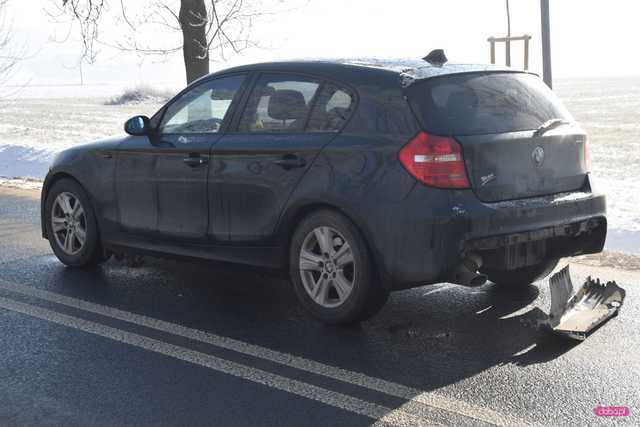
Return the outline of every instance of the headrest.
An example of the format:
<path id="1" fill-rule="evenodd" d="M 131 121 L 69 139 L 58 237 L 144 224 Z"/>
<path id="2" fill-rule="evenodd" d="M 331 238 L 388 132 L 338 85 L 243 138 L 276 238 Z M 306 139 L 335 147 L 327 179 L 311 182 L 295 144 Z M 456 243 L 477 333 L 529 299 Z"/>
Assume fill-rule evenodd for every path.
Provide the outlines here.
<path id="1" fill-rule="evenodd" d="M 278 120 L 294 120 L 306 117 L 307 111 L 306 103 L 303 95 L 301 92 L 294 90 L 277 90 L 270 96 L 268 107 L 268 115 L 272 118 Z"/>

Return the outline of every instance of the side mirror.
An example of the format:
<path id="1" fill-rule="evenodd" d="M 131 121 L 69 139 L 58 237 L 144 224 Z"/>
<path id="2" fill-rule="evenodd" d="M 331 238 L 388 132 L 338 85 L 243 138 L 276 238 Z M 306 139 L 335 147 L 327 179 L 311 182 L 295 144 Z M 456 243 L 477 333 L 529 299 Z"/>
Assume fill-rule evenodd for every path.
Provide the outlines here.
<path id="1" fill-rule="evenodd" d="M 150 119 L 145 116 L 135 116 L 125 122 L 124 129 L 127 134 L 135 136 L 143 136 L 149 134 L 149 130 Z"/>

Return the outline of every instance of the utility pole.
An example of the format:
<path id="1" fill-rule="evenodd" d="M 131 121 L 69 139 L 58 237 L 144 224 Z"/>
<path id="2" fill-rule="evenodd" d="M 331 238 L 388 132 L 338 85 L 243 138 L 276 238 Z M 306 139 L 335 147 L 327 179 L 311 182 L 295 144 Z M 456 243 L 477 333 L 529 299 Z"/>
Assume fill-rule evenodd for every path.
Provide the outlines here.
<path id="1" fill-rule="evenodd" d="M 550 31 L 550 21 L 549 0 L 540 0 L 541 8 L 541 24 L 542 46 L 543 72 L 543 81 L 552 89 L 552 77 Z"/>

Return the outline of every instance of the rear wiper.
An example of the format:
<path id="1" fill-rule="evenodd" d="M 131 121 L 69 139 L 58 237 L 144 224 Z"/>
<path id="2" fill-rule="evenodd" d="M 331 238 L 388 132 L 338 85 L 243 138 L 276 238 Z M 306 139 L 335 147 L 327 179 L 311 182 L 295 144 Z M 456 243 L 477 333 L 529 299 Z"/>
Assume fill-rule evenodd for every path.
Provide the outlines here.
<path id="1" fill-rule="evenodd" d="M 534 136 L 540 136 L 548 131 L 556 128 L 563 125 L 570 124 L 570 122 L 559 118 L 555 118 L 547 121 L 537 128 L 533 135 Z"/>

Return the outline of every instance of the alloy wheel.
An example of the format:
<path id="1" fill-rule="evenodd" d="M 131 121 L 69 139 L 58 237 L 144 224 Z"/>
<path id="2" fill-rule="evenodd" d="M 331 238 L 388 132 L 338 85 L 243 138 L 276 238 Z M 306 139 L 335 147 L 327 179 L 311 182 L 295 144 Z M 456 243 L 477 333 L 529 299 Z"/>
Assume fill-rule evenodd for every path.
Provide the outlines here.
<path id="1" fill-rule="evenodd" d="M 299 256 L 299 268 L 302 281 L 305 290 L 315 303 L 325 308 L 334 308 L 343 304 L 352 293 L 357 273 L 353 252 L 351 247 L 343 235 L 333 228 L 324 226 L 315 228 L 305 237 Z"/>
<path id="2" fill-rule="evenodd" d="M 62 251 L 68 255 L 76 255 L 84 248 L 87 236 L 87 223 L 85 211 L 80 201 L 74 194 L 67 192 L 62 192 L 55 199 L 52 207 L 51 218 L 51 228 L 57 244 Z"/>

